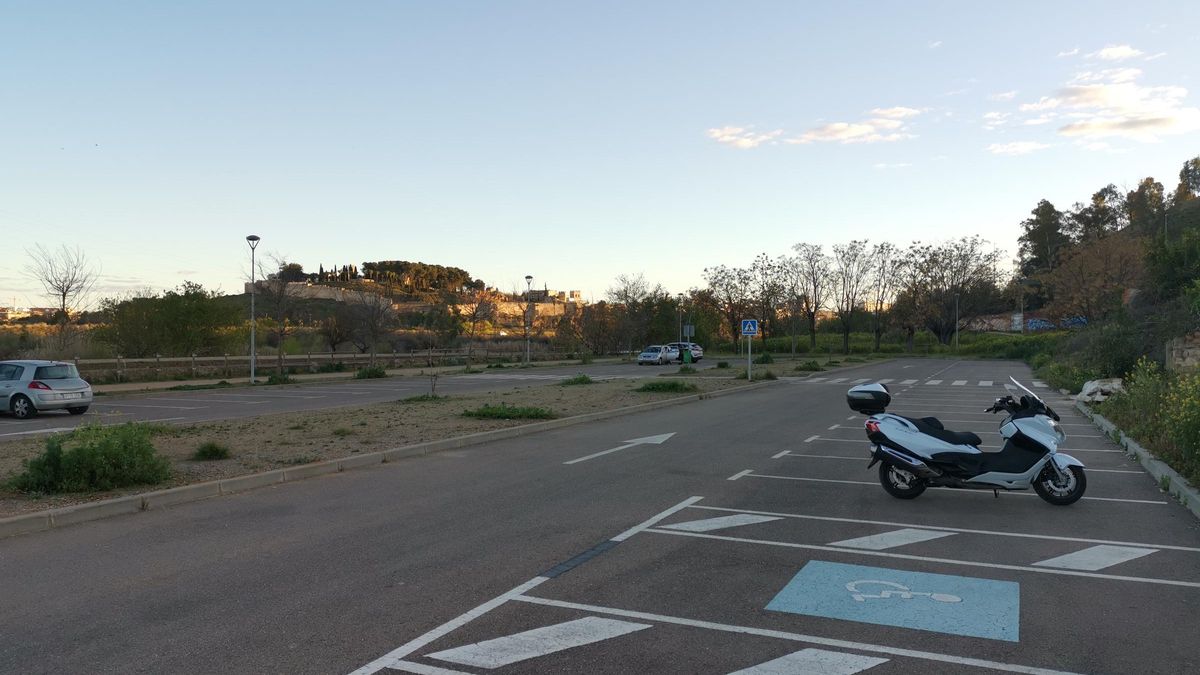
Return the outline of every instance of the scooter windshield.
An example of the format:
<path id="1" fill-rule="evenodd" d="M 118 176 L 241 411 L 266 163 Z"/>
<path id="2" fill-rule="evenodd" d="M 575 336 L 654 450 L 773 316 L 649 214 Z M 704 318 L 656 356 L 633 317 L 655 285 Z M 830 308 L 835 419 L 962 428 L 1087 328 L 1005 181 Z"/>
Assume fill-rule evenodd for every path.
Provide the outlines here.
<path id="1" fill-rule="evenodd" d="M 1042 405 L 1052 418 L 1057 419 L 1059 418 L 1050 407 L 1038 395 L 1015 379 L 1014 377 L 1010 376 L 1010 380 L 1019 388 L 1027 394 L 1031 398 L 1037 401 Z M 1008 389 L 1008 384 L 1004 386 Z"/>

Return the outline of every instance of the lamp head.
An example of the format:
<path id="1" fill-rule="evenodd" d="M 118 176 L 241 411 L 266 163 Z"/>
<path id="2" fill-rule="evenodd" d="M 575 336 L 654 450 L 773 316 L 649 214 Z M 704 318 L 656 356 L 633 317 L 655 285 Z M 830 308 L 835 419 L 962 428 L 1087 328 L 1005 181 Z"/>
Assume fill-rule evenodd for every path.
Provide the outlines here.
<path id="1" fill-rule="evenodd" d="M 257 245 L 260 240 L 260 237 L 252 234 L 246 237 L 246 240 L 251 248 L 254 249 Z"/>

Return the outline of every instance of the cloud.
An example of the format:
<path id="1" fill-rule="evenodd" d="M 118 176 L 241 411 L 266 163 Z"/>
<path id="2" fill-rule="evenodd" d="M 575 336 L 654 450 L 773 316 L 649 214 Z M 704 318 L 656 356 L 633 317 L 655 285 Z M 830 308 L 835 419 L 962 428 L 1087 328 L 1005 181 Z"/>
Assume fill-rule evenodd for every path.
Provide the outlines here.
<path id="1" fill-rule="evenodd" d="M 873 168 L 879 170 L 899 169 L 913 167 L 912 163 L 903 162 L 901 163 L 877 163 L 873 164 Z"/>
<path id="2" fill-rule="evenodd" d="M 1087 54 L 1087 58 L 1098 58 L 1102 60 L 1113 61 L 1118 61 L 1136 57 L 1145 53 L 1126 44 L 1124 45 L 1109 45 L 1095 52 Z"/>
<path id="3" fill-rule="evenodd" d="M 732 146 L 741 149 L 750 149 L 755 148 L 765 143 L 773 143 L 784 131 L 780 129 L 766 132 L 757 132 L 751 127 L 742 127 L 726 126 L 719 128 L 712 128 L 707 131 L 708 137 L 720 143 Z"/>
<path id="4" fill-rule="evenodd" d="M 1153 55 L 1145 57 L 1144 61 L 1153 61 L 1161 58 L 1166 56 L 1168 54 L 1165 52 L 1160 52 Z"/>
<path id="5" fill-rule="evenodd" d="M 992 111 L 985 113 L 982 117 L 984 121 L 982 126 L 987 130 L 994 130 L 1007 124 L 1009 118 L 1012 114 L 1007 112 Z"/>
<path id="6" fill-rule="evenodd" d="M 895 119 L 902 119 L 919 115 L 921 111 L 917 109 L 899 106 L 888 108 L 875 108 L 870 111 L 870 114 L 876 117 Z"/>
<path id="7" fill-rule="evenodd" d="M 939 40 L 935 41 L 932 41 L 927 44 L 928 49 L 936 49 L 943 45 L 943 41 Z"/>
<path id="8" fill-rule="evenodd" d="M 1163 136 L 1200 130 L 1200 109 L 1185 105 L 1188 89 L 1178 86 L 1143 86 L 1137 83 L 1143 72 L 1136 68 L 1117 68 L 1077 74 L 1073 80 L 1050 96 L 1044 96 L 1035 102 L 1020 104 L 1019 111 L 1041 113 L 1037 120 L 1049 117 L 1046 112 L 1053 111 L 1071 121 L 1057 130 L 1060 135 L 1076 138 L 1091 139 L 1110 137 L 1123 137 L 1145 142 L 1156 142 Z M 1036 124 L 1041 122 L 1030 120 L 1026 124 Z"/>
<path id="9" fill-rule="evenodd" d="M 1000 144 L 992 144 L 987 147 L 988 152 L 999 155 L 1014 156 L 1023 155 L 1050 147 L 1049 145 L 1032 141 L 1020 141 Z"/>
<path id="10" fill-rule="evenodd" d="M 1055 56 L 1060 57 L 1068 57 L 1077 55 L 1080 51 L 1079 47 L 1075 47 L 1074 49 L 1067 51 L 1061 51 Z"/>
<path id="11" fill-rule="evenodd" d="M 992 94 L 987 97 L 990 101 L 1006 101 L 1013 100 L 1018 92 L 1015 89 L 1010 91 Z"/>
<path id="12" fill-rule="evenodd" d="M 1038 117 L 1025 120 L 1023 124 L 1027 126 L 1034 126 L 1046 124 L 1052 122 L 1056 116 L 1054 113 L 1047 113 Z"/>

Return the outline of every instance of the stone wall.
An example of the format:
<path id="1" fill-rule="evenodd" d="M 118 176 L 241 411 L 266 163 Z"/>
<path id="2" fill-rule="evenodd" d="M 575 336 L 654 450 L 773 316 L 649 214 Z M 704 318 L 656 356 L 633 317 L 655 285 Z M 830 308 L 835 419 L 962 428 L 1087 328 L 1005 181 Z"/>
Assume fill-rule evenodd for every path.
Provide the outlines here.
<path id="1" fill-rule="evenodd" d="M 1200 331 L 1168 342 L 1166 349 L 1166 361 L 1167 369 L 1173 372 L 1195 372 L 1200 371 Z"/>

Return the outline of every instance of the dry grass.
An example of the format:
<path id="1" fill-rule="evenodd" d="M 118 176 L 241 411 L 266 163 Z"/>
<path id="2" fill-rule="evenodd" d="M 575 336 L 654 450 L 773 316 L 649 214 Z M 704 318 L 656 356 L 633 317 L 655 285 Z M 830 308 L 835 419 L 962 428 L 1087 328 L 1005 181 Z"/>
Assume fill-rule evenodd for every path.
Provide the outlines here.
<path id="1" fill-rule="evenodd" d="M 476 419 L 462 416 L 462 412 L 489 404 L 546 408 L 560 418 L 687 395 L 678 393 L 645 393 L 634 391 L 641 383 L 635 380 L 611 380 L 584 387 L 539 386 L 424 401 L 380 403 L 366 406 L 268 415 L 258 417 L 165 427 L 154 435 L 153 442 L 158 451 L 172 461 L 172 478 L 167 483 L 145 489 L 34 498 L 0 487 L 0 517 L 141 492 L 225 478 L 381 450 L 530 423 L 526 420 Z M 0 480 L 21 471 L 22 461 L 39 455 L 44 449 L 45 435 L 0 443 Z M 231 457 L 222 461 L 197 461 L 192 458 L 199 444 L 212 442 L 229 448 Z M 731 378 L 708 378 L 693 380 L 703 393 L 745 384 Z"/>

